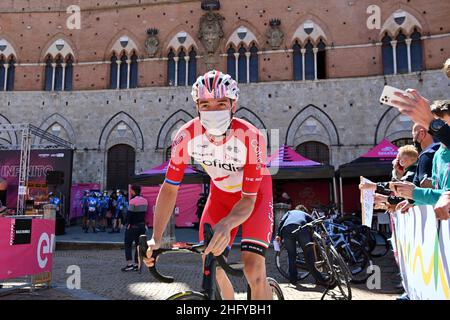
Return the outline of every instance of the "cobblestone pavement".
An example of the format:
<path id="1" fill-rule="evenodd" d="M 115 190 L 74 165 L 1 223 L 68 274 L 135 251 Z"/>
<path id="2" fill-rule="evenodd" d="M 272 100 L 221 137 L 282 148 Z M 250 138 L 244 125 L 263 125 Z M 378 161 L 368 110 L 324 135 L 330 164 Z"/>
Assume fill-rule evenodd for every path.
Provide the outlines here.
<path id="1" fill-rule="evenodd" d="M 164 255 L 160 259 L 158 265 L 162 273 L 175 277 L 175 282 L 171 284 L 159 283 L 144 269 L 141 275 L 136 272 L 121 272 L 120 268 L 124 266 L 124 252 L 120 250 L 58 250 L 54 256 L 53 281 L 53 288 L 49 290 L 40 290 L 34 294 L 24 293 L 9 295 L 0 299 L 85 299 L 89 300 L 98 299 L 136 300 L 145 299 L 164 299 L 175 293 L 185 290 L 199 290 L 201 285 L 201 266 L 200 257 L 192 254 L 181 253 Z M 392 254 L 383 258 L 373 260 L 374 264 L 381 268 L 381 290 L 370 290 L 364 285 L 352 285 L 353 300 L 392 300 L 399 296 L 394 287 L 394 283 L 398 280 Z M 295 287 L 291 285 L 279 274 L 274 262 L 274 253 L 271 249 L 267 254 L 268 275 L 279 281 L 286 299 L 293 300 L 320 300 L 323 288 L 312 284 L 311 278 L 307 278 Z M 81 290 L 70 290 L 64 287 L 69 276 L 66 272 L 69 265 L 76 265 L 80 267 L 81 273 Z M 245 282 L 240 279 L 231 279 L 238 292 L 237 299 L 245 299 Z M 230 261 L 239 261 L 239 250 L 235 247 L 230 255 Z"/>

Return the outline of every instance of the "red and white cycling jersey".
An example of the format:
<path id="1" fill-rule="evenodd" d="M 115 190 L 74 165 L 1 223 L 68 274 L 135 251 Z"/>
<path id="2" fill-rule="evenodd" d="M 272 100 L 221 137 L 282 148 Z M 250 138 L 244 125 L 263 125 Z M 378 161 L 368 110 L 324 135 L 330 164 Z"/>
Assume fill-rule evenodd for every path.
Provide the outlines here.
<path id="1" fill-rule="evenodd" d="M 207 135 L 199 119 L 195 118 L 180 128 L 172 144 L 172 155 L 166 176 L 166 182 L 177 186 L 181 183 L 185 169 L 191 157 L 202 166 L 216 187 L 224 192 L 235 193 L 240 191 L 247 195 L 256 195 L 263 177 L 269 174 L 265 166 L 267 155 L 267 150 L 265 141 L 259 130 L 249 123 L 241 119 L 233 118 L 228 135 L 219 143 L 214 142 L 213 138 Z"/>

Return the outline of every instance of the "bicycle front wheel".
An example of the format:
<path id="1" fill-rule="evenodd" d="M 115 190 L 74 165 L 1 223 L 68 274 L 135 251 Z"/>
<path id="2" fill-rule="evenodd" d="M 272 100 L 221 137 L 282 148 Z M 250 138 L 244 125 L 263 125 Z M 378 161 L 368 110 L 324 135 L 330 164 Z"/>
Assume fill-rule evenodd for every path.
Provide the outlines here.
<path id="1" fill-rule="evenodd" d="M 273 300 L 285 300 L 284 297 L 284 295 L 281 288 L 276 280 L 272 278 L 268 277 L 267 280 L 271 289 L 273 298 Z"/>
<path id="2" fill-rule="evenodd" d="M 204 294 L 199 292 L 191 291 L 185 291 L 187 292 L 182 292 L 175 294 L 172 296 L 166 299 L 167 300 L 208 300 L 207 296 Z"/>
<path id="3" fill-rule="evenodd" d="M 329 249 L 322 253 L 326 256 L 328 268 L 330 268 L 329 273 L 332 277 L 331 281 L 329 286 L 322 296 L 322 300 L 329 296 L 335 300 L 352 300 L 352 294 L 350 285 L 351 277 L 351 273 L 346 264 L 342 258 L 333 246 L 329 246 Z"/>

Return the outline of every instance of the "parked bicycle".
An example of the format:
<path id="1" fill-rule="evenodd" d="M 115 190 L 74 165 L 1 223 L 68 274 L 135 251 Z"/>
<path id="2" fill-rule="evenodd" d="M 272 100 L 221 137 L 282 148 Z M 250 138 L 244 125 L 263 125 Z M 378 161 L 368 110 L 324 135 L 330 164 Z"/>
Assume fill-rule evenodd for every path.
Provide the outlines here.
<path id="1" fill-rule="evenodd" d="M 166 299 L 169 300 L 223 300 L 218 286 L 216 282 L 216 267 L 219 266 L 229 275 L 241 278 L 244 277 L 243 264 L 231 264 L 226 261 L 224 255 L 215 256 L 211 253 L 206 255 L 203 267 L 203 276 L 202 287 L 203 291 L 199 292 L 195 291 L 188 291 L 177 293 Z M 149 268 L 150 273 L 158 280 L 165 283 L 170 283 L 174 282 L 174 278 L 169 276 L 163 275 L 157 268 L 157 262 L 159 257 L 164 254 L 171 253 L 191 253 L 203 255 L 205 250 L 213 236 L 213 228 L 208 224 L 204 224 L 204 243 L 194 244 L 187 244 L 167 249 L 162 249 L 154 250 L 152 256 L 155 260 L 154 266 Z M 272 278 L 268 277 L 267 280 L 272 290 L 274 300 L 284 300 L 284 295 L 277 281 Z M 139 271 L 142 266 L 142 259 L 146 254 L 148 247 L 146 235 L 141 235 L 139 242 L 139 262 L 140 260 Z M 251 291 L 249 285 L 247 285 L 247 299 L 251 299 Z"/>

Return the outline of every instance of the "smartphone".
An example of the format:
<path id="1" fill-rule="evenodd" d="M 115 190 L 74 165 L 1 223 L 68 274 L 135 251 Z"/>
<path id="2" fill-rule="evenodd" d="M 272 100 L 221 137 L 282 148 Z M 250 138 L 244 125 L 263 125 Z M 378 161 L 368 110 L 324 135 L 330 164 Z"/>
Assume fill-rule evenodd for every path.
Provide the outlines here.
<path id="1" fill-rule="evenodd" d="M 393 105 L 391 101 L 393 100 L 397 100 L 402 99 L 393 94 L 396 92 L 400 92 L 406 95 L 411 96 L 406 91 L 390 86 L 386 85 L 383 90 L 382 94 L 380 98 L 380 102 L 383 104 L 388 105 L 393 107 L 397 107 L 394 105 Z"/>

